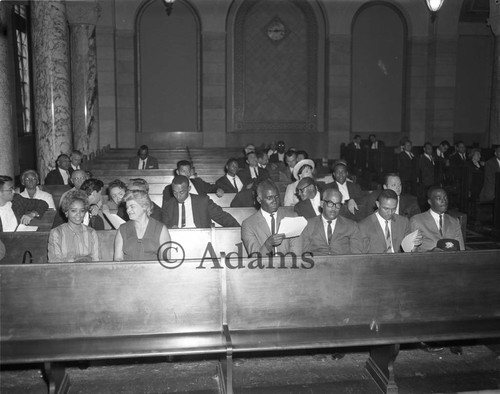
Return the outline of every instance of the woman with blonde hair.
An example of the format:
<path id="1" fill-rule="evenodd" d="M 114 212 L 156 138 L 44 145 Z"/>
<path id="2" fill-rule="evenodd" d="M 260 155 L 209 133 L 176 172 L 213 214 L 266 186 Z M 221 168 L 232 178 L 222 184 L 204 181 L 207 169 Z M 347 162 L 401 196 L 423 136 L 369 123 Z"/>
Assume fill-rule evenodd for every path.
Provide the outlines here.
<path id="1" fill-rule="evenodd" d="M 116 234 L 114 245 L 114 261 L 133 260 L 156 260 L 159 247 L 166 242 L 171 240 L 167 227 L 162 223 L 150 217 L 152 210 L 153 204 L 146 192 L 137 190 L 138 191 L 127 191 L 123 198 L 126 205 L 129 221 L 121 225 Z"/>

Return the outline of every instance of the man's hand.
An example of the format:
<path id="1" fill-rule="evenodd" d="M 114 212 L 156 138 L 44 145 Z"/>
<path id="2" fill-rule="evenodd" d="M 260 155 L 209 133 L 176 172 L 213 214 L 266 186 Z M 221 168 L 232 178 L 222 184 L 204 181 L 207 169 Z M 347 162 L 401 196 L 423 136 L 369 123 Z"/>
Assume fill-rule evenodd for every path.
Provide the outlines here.
<path id="1" fill-rule="evenodd" d="M 357 210 L 359 209 L 354 199 L 350 199 L 349 201 L 348 199 L 348 209 L 353 215 L 355 214 L 355 210 Z"/>
<path id="2" fill-rule="evenodd" d="M 268 238 L 265 243 L 266 243 L 272 247 L 274 247 L 278 246 L 282 243 L 285 238 L 285 234 L 283 233 L 279 234 L 276 234 L 272 235 L 269 237 Z"/>
<path id="3" fill-rule="evenodd" d="M 94 204 L 90 206 L 89 212 L 91 216 L 95 216 L 98 215 L 99 209 L 99 207 L 95 204 Z"/>
<path id="4" fill-rule="evenodd" d="M 417 230 L 417 234 L 413 241 L 413 247 L 411 251 L 413 252 L 417 251 L 418 245 L 419 247 L 422 243 L 423 241 L 422 237 L 423 238 L 422 232 L 419 230 Z"/>
<path id="5" fill-rule="evenodd" d="M 219 198 L 223 196 L 224 194 L 224 190 L 220 188 L 218 188 L 216 192 L 217 197 L 219 197 Z"/>
<path id="6" fill-rule="evenodd" d="M 249 183 L 246 187 L 247 190 L 253 189 L 252 188 L 254 184 L 253 182 L 251 183 Z"/>
<path id="7" fill-rule="evenodd" d="M 23 215 L 20 220 L 20 223 L 24 225 L 28 225 L 31 221 L 31 220 L 37 216 L 36 212 L 31 212 L 31 213 Z"/>

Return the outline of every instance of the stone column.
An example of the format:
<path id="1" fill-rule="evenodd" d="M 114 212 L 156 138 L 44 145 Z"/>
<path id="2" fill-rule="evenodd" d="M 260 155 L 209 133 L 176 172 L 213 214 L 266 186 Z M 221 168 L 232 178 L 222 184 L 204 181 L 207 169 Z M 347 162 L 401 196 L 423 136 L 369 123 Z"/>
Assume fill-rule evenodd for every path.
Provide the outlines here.
<path id="1" fill-rule="evenodd" d="M 41 179 L 45 179 L 46 173 L 55 167 L 55 160 L 60 153 L 70 153 L 72 148 L 71 115 L 71 89 L 69 55 L 68 32 L 66 20 L 66 9 L 64 1 L 32 1 L 31 6 L 32 42 L 34 71 L 33 82 L 34 86 L 35 124 L 38 169 Z"/>
<path id="2" fill-rule="evenodd" d="M 9 34 L 11 32 L 10 19 L 11 5 L 5 2 L 0 2 L 0 175 L 6 175 L 14 177 L 15 169 L 15 143 L 16 129 L 14 125 L 13 112 L 13 103 L 15 103 L 14 94 L 14 77 L 12 68 L 13 60 L 13 53 L 11 49 L 12 44 Z"/>
<path id="3" fill-rule="evenodd" d="M 67 2 L 67 14 L 70 25 L 71 47 L 72 93 L 72 111 L 74 148 L 79 150 L 86 155 L 96 151 L 99 147 L 97 76 L 96 47 L 96 25 L 99 14 L 99 6 L 95 2 Z"/>
<path id="4" fill-rule="evenodd" d="M 489 145 L 496 144 L 500 144 L 500 64 L 500 1 L 496 0 L 490 0 L 490 16 L 488 20 L 490 26 L 495 36 L 494 65 L 492 83 L 492 93 L 490 113 L 490 120 Z"/>

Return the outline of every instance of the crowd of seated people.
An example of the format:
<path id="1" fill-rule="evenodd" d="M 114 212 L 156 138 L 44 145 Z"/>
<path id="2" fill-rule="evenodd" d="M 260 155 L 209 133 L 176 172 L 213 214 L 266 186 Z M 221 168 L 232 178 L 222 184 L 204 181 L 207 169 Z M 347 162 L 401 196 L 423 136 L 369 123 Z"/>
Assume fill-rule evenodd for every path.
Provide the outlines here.
<path id="1" fill-rule="evenodd" d="M 62 197 L 59 204 L 60 216 L 56 216 L 48 247 L 49 261 L 94 261 L 100 258 L 95 230 L 118 229 L 113 249 L 115 261 L 155 259 L 158 246 L 170 239 L 168 229 L 211 228 L 215 222 L 224 227 L 240 227 L 238 221 L 208 196 L 211 192 L 221 197 L 224 193 L 235 193 L 231 207 L 256 207 L 255 213 L 241 223 L 241 238 L 247 254 L 308 253 L 322 255 L 360 253 L 402 253 L 402 239 L 415 230 L 417 235 L 412 239 L 414 252 L 437 250 L 450 245 L 438 242 L 450 239 L 453 249 L 464 250 L 463 234 L 458 220 L 446 213 L 449 207 L 449 191 L 447 187 L 466 171 L 468 194 L 471 200 L 486 201 L 494 198 L 494 174 L 500 171 L 500 147 L 495 148 L 493 157 L 486 162 L 481 161 L 481 150 L 472 148 L 467 158 L 466 144 L 458 140 L 452 153 L 448 141 L 442 141 L 436 149 L 429 143 L 425 143 L 421 154 L 414 152 L 411 140 L 405 139 L 397 156 L 398 171 L 386 173 L 378 190 L 364 190 L 356 181 L 357 168 L 350 170 L 348 160 L 338 160 L 331 168 L 332 183 L 316 178 L 316 163 L 308 158 L 307 152 L 285 147 L 284 141 L 278 141 L 274 149 L 257 148 L 252 144 L 246 145 L 244 159 L 229 158 L 224 168 L 225 174 L 212 184 L 194 175 L 192 163 L 186 160 L 178 161 L 173 181 L 164 187 L 161 207 L 150 200 L 148 182 L 141 178 L 130 179 L 127 184 L 118 178 L 107 185 L 79 168 L 80 152 L 74 151 L 71 156 L 60 155 L 54 178 L 67 171 L 70 188 Z M 21 183 L 25 188 L 22 194 L 13 194 L 14 184 L 10 177 L 0 176 L 0 224 L 2 231 L 14 231 L 20 223 L 27 224 L 35 217 L 40 217 L 49 206 L 55 207 L 52 197 L 39 189 L 39 178 L 37 172 L 29 169 L 22 174 Z M 279 230 L 281 219 L 301 215 L 309 221 L 299 237 L 287 238 Z M 158 162 L 151 157 L 146 147 L 141 147 L 131 169 L 158 168 Z M 349 146 L 354 150 L 382 150 L 386 146 L 372 134 L 367 145 L 357 136 Z M 104 213 L 111 210 L 125 222 L 119 227 L 113 226 Z M 106 189 L 109 196 L 107 203 L 102 198 Z"/>

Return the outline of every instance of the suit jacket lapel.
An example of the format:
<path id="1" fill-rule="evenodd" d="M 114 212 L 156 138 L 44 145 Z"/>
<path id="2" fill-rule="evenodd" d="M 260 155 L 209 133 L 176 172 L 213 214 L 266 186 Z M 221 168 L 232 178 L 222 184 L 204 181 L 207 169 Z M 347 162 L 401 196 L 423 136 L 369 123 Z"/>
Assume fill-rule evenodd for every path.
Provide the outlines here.
<path id="1" fill-rule="evenodd" d="M 379 235 L 384 242 L 385 244 L 385 234 L 376 215 L 374 213 L 372 217 L 372 222 L 375 228 L 376 233 Z M 393 242 L 393 231 L 389 231 L 391 232 L 391 239 Z M 393 230 L 394 226 L 392 226 L 391 230 Z M 392 225 L 394 224 L 394 220 L 391 224 Z"/>

